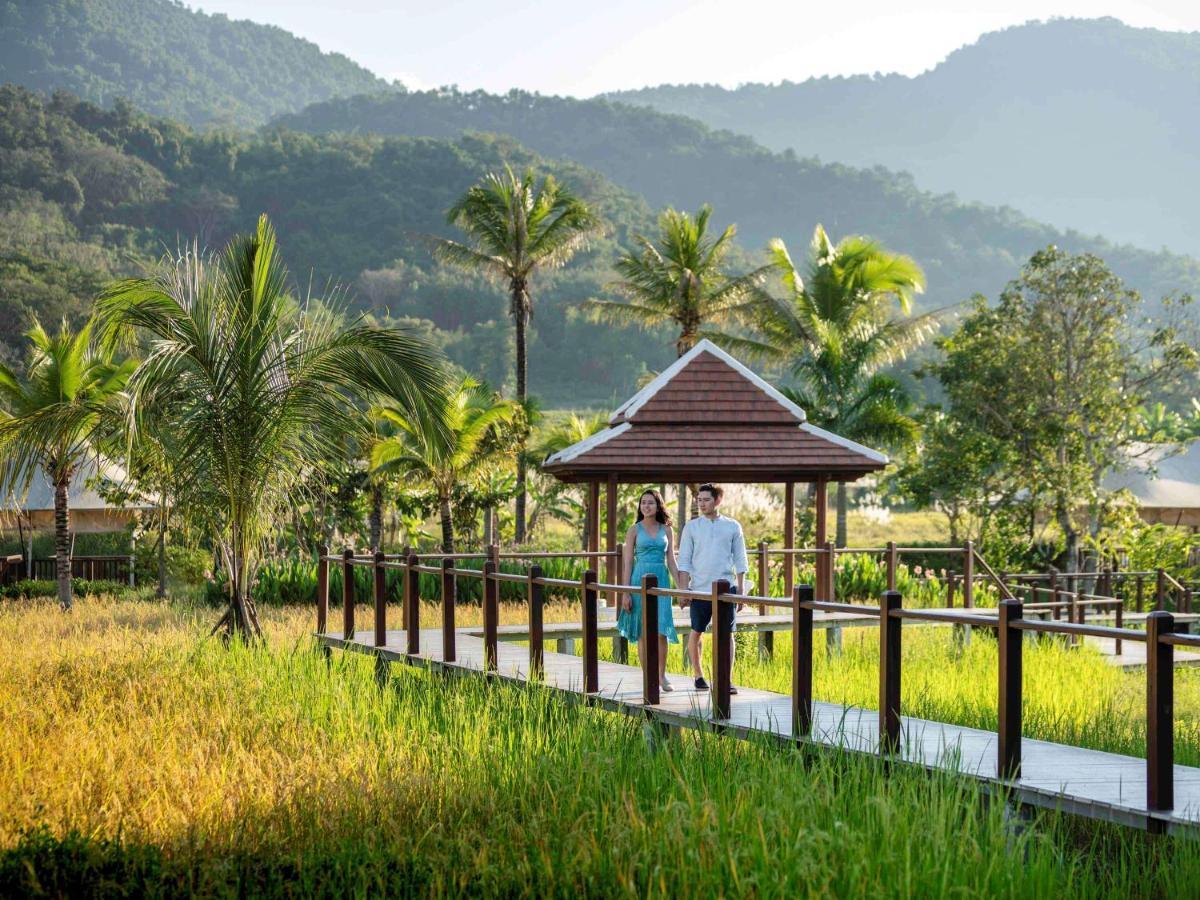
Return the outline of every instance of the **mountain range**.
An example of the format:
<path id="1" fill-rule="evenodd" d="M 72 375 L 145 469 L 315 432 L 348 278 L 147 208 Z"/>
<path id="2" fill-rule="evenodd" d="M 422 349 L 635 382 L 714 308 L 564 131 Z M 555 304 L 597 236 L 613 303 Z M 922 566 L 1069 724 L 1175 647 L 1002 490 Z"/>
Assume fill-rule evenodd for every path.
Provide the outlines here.
<path id="1" fill-rule="evenodd" d="M 916 258 L 929 275 L 923 309 L 955 305 L 976 293 L 994 296 L 1034 252 L 1050 243 L 1100 255 L 1154 306 L 1167 293 L 1200 292 L 1200 263 L 1185 255 L 1115 244 L 1093 233 L 1054 228 L 1008 206 L 963 202 L 951 194 L 925 191 L 911 175 L 880 166 L 854 167 L 760 144 L 755 138 L 713 128 L 694 118 L 611 99 L 580 100 L 519 92 L 408 91 L 280 30 L 198 13 L 167 0 L 53 0 L 0 7 L 0 77 L 15 83 L 0 89 L 0 356 L 15 357 L 20 327 L 31 316 L 80 318 L 104 280 L 145 266 L 164 250 L 194 239 L 214 248 L 266 211 L 274 220 L 301 293 L 337 282 L 351 307 L 407 322 L 429 333 L 453 359 L 500 385 L 511 371 L 505 300 L 499 288 L 432 264 L 423 235 L 453 233 L 443 218 L 450 203 L 485 172 L 507 163 L 557 174 L 602 211 L 610 230 L 571 266 L 536 283 L 530 373 L 532 390 L 554 405 L 604 405 L 630 392 L 640 377 L 670 362 L 669 332 L 636 333 L 598 326 L 580 314 L 581 301 L 608 293 L 613 261 L 635 234 L 653 230 L 655 209 L 715 206 L 715 224 L 738 224 L 737 268 L 756 266 L 768 239 L 781 236 L 800 255 L 818 221 L 835 237 L 862 232 Z M 225 39 L 259 61 L 243 69 L 231 64 Z"/>
<path id="2" fill-rule="evenodd" d="M 606 95 L 611 99 L 692 117 L 713 127 L 745 134 L 771 148 L 862 167 L 882 166 L 911 173 L 923 188 L 989 204 L 1011 206 L 1041 221 L 1122 242 L 1200 256 L 1200 118 L 1200 34 L 1134 28 L 1111 19 L 1064 19 L 1030 23 L 987 34 L 915 78 L 897 75 L 821 78 L 770 85 L 746 84 L 732 90 L 713 85 L 668 85 Z"/>
<path id="3" fill-rule="evenodd" d="M 388 88 L 387 83 L 342 55 L 328 53 L 280 28 L 194 11 L 173 0 L 11 0 L 0 5 L 0 80 L 44 91 L 64 90 L 103 106 L 123 97 L 144 110 L 199 126 L 254 127 L 279 113 L 334 96 Z"/>

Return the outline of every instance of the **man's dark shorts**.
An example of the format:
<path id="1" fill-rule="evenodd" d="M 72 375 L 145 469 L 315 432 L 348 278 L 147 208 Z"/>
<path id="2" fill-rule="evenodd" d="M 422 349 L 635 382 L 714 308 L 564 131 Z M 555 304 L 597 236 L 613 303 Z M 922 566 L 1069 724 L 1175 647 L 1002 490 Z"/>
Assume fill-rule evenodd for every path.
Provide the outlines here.
<path id="1" fill-rule="evenodd" d="M 712 619 L 712 601 L 692 600 L 689 606 L 691 629 L 697 633 L 704 633 L 708 628 Z M 736 607 L 733 603 L 720 603 L 721 613 L 731 632 L 735 629 L 734 623 Z"/>

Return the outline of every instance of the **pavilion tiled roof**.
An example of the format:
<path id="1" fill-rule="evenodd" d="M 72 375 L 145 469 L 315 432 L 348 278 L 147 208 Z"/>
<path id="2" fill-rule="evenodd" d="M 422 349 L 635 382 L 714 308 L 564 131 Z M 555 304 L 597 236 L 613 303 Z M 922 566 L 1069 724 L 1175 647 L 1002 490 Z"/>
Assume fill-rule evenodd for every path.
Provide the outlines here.
<path id="1" fill-rule="evenodd" d="M 852 480 L 884 467 L 888 459 L 882 454 L 806 423 L 804 410 L 720 348 L 705 339 L 612 413 L 609 428 L 549 457 L 544 468 L 561 479 L 571 481 L 603 480 L 613 473 L 623 480 L 670 481 L 680 480 L 805 481 L 825 477 L 835 480 Z"/>

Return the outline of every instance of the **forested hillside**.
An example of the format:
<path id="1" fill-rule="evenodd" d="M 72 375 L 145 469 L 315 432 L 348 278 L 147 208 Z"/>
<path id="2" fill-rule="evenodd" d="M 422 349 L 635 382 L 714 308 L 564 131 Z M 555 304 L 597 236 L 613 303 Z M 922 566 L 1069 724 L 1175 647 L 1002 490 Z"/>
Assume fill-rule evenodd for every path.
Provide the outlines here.
<path id="1" fill-rule="evenodd" d="M 148 117 L 125 105 L 108 111 L 61 94 L 48 101 L 19 87 L 0 87 L 0 355 L 14 361 L 29 316 L 83 318 L 98 288 L 115 275 L 130 272 L 197 235 L 204 246 L 216 248 L 236 230 L 250 228 L 259 212 L 267 212 L 279 229 L 283 249 L 300 293 L 325 294 L 331 282 L 341 286 L 341 299 L 355 308 L 407 320 L 433 333 L 452 358 L 499 386 L 511 377 L 511 332 L 505 295 L 499 288 L 431 263 L 424 235 L 454 233 L 444 222 L 445 209 L 485 172 L 504 164 L 551 169 L 598 209 L 611 231 L 571 267 L 535 282 L 530 371 L 533 392 L 555 405 L 607 404 L 631 391 L 639 375 L 668 361 L 673 354 L 666 335 L 631 334 L 595 326 L 578 315 L 579 302 L 603 292 L 618 245 L 629 242 L 630 230 L 649 228 L 653 213 L 641 200 L 575 163 L 547 164 L 510 139 L 484 137 L 455 140 L 318 136 L 279 132 L 247 140 L 195 132 L 175 122 Z"/>
<path id="2" fill-rule="evenodd" d="M 288 127 L 316 132 L 377 133 L 451 138 L 470 130 L 510 134 L 542 155 L 575 159 L 645 197 L 654 206 L 672 204 L 690 209 L 710 201 L 721 216 L 738 223 L 742 246 L 757 248 L 776 235 L 794 247 L 806 246 L 814 224 L 822 221 L 832 234 L 866 233 L 918 259 L 928 274 L 927 307 L 957 303 L 975 292 L 996 293 L 1033 252 L 1053 241 L 1073 251 L 1093 251 L 1110 262 L 1114 270 L 1149 297 L 1200 287 L 1200 265 L 1190 258 L 1115 246 L 1101 238 L 1061 232 L 1006 208 L 986 207 L 919 190 L 911 177 L 880 168 L 856 169 L 766 150 L 748 138 L 711 130 L 694 120 L 601 100 L 583 101 L 513 92 L 503 96 L 445 90 L 331 100 L 276 120 Z"/>
<path id="3" fill-rule="evenodd" d="M 774 85 L 750 84 L 731 90 L 714 85 L 664 86 L 610 95 L 616 99 L 686 116 L 752 136 L 769 147 L 857 166 L 882 165 L 911 172 L 922 187 L 992 204 L 1010 205 L 1042 221 L 1141 245 L 1200 255 L 1200 123 L 1195 114 L 1200 98 L 1200 35 L 1131 28 L 1114 19 L 1037 22 L 985 35 L 921 76 L 826 78 Z"/>
<path id="4" fill-rule="evenodd" d="M 385 82 L 341 54 L 322 53 L 316 45 L 279 28 L 194 11 L 175 0 L 13 0 L 0 4 L 0 82 L 11 82 L 46 91 L 62 89 L 105 106 L 124 96 L 141 108 L 197 125 L 256 126 L 275 114 L 331 97 L 384 88 Z"/>

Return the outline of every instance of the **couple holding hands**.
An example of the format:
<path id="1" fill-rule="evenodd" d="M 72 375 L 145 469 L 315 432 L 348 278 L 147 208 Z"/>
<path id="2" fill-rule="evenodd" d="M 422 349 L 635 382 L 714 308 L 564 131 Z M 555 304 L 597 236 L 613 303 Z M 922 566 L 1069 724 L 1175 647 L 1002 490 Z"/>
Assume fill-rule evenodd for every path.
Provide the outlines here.
<path id="1" fill-rule="evenodd" d="M 640 497 L 636 522 L 626 533 L 623 584 L 640 586 L 643 575 L 654 574 L 660 587 L 675 585 L 682 590 L 708 592 L 714 582 L 724 579 L 736 585 L 736 594 L 744 594 L 744 576 L 748 568 L 744 536 L 740 523 L 719 513 L 723 491 L 720 486 L 705 483 L 698 488 L 697 501 L 700 515 L 685 525 L 679 540 L 677 559 L 671 519 L 659 491 L 647 489 Z M 712 602 L 707 600 L 682 601 L 680 605 L 690 607 L 691 628 L 687 648 L 697 690 L 708 689 L 701 667 L 701 640 L 712 619 Z M 642 626 L 642 594 L 638 592 L 621 596 L 617 628 L 627 640 L 638 642 L 640 654 L 644 657 Z M 673 691 L 665 673 L 667 644 L 680 642 L 673 621 L 673 607 L 668 598 L 660 598 L 658 607 L 659 657 L 659 678 L 661 691 Z M 720 611 L 733 631 L 736 610 L 732 604 L 720 604 Z"/>

